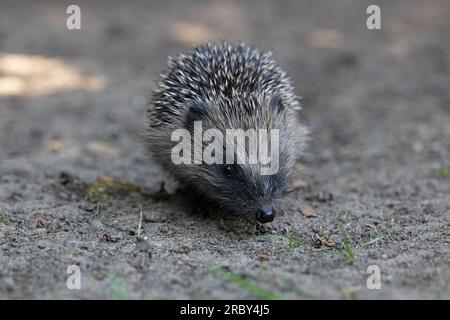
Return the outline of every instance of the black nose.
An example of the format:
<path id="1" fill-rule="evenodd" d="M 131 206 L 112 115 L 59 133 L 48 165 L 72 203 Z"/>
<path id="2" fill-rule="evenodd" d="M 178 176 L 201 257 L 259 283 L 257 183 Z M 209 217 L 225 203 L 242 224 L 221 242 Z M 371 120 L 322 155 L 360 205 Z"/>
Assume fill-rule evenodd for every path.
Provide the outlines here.
<path id="1" fill-rule="evenodd" d="M 273 221 L 275 217 L 276 213 L 273 207 L 271 206 L 267 206 L 257 210 L 256 217 L 257 220 L 262 223 L 267 223 Z"/>

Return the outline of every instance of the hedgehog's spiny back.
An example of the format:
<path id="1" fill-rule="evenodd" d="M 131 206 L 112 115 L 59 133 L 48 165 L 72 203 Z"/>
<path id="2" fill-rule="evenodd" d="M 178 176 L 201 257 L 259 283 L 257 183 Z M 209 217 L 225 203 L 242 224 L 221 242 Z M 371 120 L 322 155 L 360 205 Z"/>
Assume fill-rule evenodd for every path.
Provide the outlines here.
<path id="1" fill-rule="evenodd" d="M 222 43 L 215 45 L 209 44 L 196 48 L 194 53 L 189 55 L 180 54 L 177 58 L 169 60 L 169 71 L 163 75 L 153 96 L 154 109 L 150 110 L 149 118 L 150 126 L 155 126 L 172 123 L 177 123 L 185 113 L 186 108 L 196 103 L 210 101 L 220 104 L 231 100 L 231 96 L 244 98 L 250 95 L 269 96 L 275 93 L 279 94 L 288 107 L 297 108 L 298 103 L 288 77 L 272 59 L 270 52 L 261 53 L 257 50 L 244 44 L 234 44 Z"/>

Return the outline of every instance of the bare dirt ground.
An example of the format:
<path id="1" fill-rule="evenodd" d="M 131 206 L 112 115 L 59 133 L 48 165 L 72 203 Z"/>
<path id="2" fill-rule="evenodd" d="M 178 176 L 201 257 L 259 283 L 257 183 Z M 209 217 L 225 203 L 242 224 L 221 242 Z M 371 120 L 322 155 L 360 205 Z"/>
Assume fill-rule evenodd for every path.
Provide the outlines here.
<path id="1" fill-rule="evenodd" d="M 81 2 L 82 30 L 69 31 L 65 27 L 67 1 L 4 1 L 0 3 L 0 298 L 155 298 L 170 299 L 241 298 L 424 299 L 450 298 L 450 21 L 450 1 L 376 1 L 382 9 L 382 30 L 370 31 L 365 26 L 367 1 L 265 1 L 197 2 L 97 1 Z M 168 56 L 191 49 L 194 43 L 220 39 L 243 40 L 273 51 L 281 66 L 289 72 L 303 101 L 301 117 L 312 129 L 309 153 L 297 163 L 292 192 L 282 202 L 275 222 L 262 226 L 221 215 L 193 215 L 179 195 L 158 192 L 165 178 L 145 153 L 140 136 L 145 127 L 147 97 Z M 78 265 L 81 270 L 81 290 L 68 290 L 66 284 L 68 265 Z M 367 266 L 378 265 L 381 271 L 381 290 L 367 289 Z M 306 217 L 299 208 L 311 207 L 316 217 Z M 143 217 L 140 242 L 137 238 L 141 206 Z"/>

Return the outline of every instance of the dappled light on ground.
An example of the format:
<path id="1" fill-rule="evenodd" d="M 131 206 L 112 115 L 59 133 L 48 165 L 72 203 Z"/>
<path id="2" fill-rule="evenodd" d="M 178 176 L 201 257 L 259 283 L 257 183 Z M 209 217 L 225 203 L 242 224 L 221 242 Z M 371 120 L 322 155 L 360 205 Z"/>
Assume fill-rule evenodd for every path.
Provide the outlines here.
<path id="1" fill-rule="evenodd" d="M 33 55 L 20 54 L 0 53 L 0 95 L 45 95 L 57 93 L 62 91 L 75 90 L 81 89 L 91 91 L 98 91 L 104 89 L 106 82 L 104 76 L 94 75 L 84 75 L 76 68 L 59 59 Z"/>
<path id="2" fill-rule="evenodd" d="M 198 24 L 184 22 L 180 22 L 174 24 L 171 28 L 171 33 L 173 38 L 181 42 L 186 43 L 200 43 L 208 40 L 206 39 L 215 39 L 214 35 L 211 30 L 210 30 L 205 26 Z"/>
<path id="3" fill-rule="evenodd" d="M 187 13 L 185 19 L 170 25 L 169 33 L 173 39 L 179 42 L 191 45 L 202 43 L 208 41 L 217 41 L 225 39 L 231 39 L 242 40 L 247 28 L 245 9 L 236 2 L 214 2 L 207 4 L 203 3 L 192 7 Z"/>
<path id="4" fill-rule="evenodd" d="M 334 29 L 321 29 L 317 28 L 306 33 L 306 40 L 307 44 L 313 47 L 320 48 L 336 48 L 343 38 L 343 35 L 341 31 Z"/>

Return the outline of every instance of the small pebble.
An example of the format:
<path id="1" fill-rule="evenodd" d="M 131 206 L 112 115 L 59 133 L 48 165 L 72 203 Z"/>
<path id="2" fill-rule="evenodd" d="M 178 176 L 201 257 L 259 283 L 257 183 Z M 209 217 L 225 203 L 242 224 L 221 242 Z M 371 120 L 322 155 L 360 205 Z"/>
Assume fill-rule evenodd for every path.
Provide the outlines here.
<path id="1" fill-rule="evenodd" d="M 15 287 L 15 283 L 13 278 L 11 277 L 5 277 L 3 280 L 4 286 L 7 291 L 13 291 Z"/>

